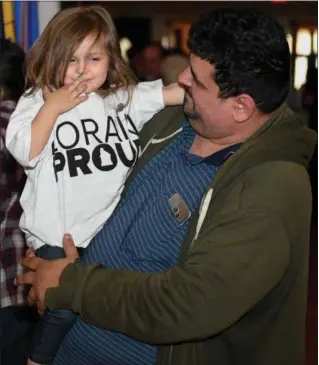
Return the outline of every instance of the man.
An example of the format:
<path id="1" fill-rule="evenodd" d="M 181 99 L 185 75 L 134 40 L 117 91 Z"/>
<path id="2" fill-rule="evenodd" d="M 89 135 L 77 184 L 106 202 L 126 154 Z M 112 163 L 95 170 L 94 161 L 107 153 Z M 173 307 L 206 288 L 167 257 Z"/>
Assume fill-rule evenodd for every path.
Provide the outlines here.
<path id="1" fill-rule="evenodd" d="M 189 35 L 190 65 L 178 78 L 186 91 L 184 110 L 187 123 L 177 108 L 165 111 L 143 130 L 141 141 L 144 150 L 129 180 L 122 200 L 112 217 L 92 241 L 82 261 L 73 262 L 78 256 L 69 236 L 65 238 L 66 259 L 48 262 L 32 257 L 24 259 L 24 265 L 33 270 L 18 279 L 18 283 L 33 284 L 29 301 L 37 301 L 39 307 L 71 309 L 81 317 L 64 339 L 54 364 L 84 364 L 235 365 L 302 365 L 304 358 L 304 340 L 308 263 L 308 248 L 311 205 L 311 192 L 306 168 L 315 144 L 315 135 L 283 104 L 289 90 L 290 56 L 284 30 L 278 23 L 264 14 L 248 10 L 241 11 L 224 9 L 205 14 L 191 27 Z"/>

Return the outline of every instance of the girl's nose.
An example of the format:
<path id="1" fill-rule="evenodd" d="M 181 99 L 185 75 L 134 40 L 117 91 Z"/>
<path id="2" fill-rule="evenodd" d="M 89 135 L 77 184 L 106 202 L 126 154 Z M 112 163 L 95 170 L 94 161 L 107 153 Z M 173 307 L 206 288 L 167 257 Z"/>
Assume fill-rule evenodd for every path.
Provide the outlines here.
<path id="1" fill-rule="evenodd" d="M 83 62 L 79 62 L 77 66 L 76 72 L 78 76 L 79 77 L 85 74 L 86 64 Z"/>

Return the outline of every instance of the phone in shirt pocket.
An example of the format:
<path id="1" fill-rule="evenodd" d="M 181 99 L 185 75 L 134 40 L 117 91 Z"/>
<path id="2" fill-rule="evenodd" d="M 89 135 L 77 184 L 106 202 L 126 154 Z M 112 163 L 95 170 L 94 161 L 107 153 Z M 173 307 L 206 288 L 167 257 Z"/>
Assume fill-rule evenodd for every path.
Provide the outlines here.
<path id="1" fill-rule="evenodd" d="M 175 193 L 175 194 L 171 196 L 168 200 L 171 212 L 175 218 L 177 222 L 181 225 L 182 224 L 190 218 L 191 214 L 191 212 L 188 207 L 186 203 L 179 193 Z"/>

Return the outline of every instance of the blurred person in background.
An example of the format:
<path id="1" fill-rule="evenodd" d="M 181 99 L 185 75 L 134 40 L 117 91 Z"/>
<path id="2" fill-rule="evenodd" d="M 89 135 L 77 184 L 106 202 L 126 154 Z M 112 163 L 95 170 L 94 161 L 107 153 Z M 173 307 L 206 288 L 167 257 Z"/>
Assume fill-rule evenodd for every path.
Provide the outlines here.
<path id="1" fill-rule="evenodd" d="M 294 111 L 296 113 L 302 114 L 303 112 L 303 110 L 301 104 L 299 91 L 292 85 L 291 85 L 287 98 L 286 102 L 290 109 Z"/>
<path id="2" fill-rule="evenodd" d="M 164 85 L 168 85 L 172 83 L 177 82 L 178 76 L 182 71 L 188 67 L 189 63 L 188 57 L 182 53 L 180 52 L 175 52 L 175 51 L 167 54 L 164 58 L 161 65 L 161 73 L 163 80 Z"/>
<path id="3" fill-rule="evenodd" d="M 24 90 L 24 52 L 15 44 L 1 37 L 0 42 L 0 158 L 0 344 L 2 365 L 15 365 L 24 364 L 26 359 L 24 355 L 27 345 L 28 334 L 32 329 L 37 318 L 36 311 L 26 305 L 25 288 L 14 285 L 14 278 L 22 272 L 22 267 L 19 263 L 25 252 L 26 247 L 24 235 L 19 228 L 19 222 L 22 211 L 19 201 L 25 180 L 23 170 L 9 153 L 5 146 L 5 136 L 9 119 L 16 106 L 17 102 Z"/>
<path id="4" fill-rule="evenodd" d="M 127 54 L 129 65 L 137 80 L 142 81 L 143 81 L 144 77 L 143 76 L 144 66 L 144 62 L 142 54 L 140 49 L 136 48 L 133 45 L 127 52 Z"/>
<path id="5" fill-rule="evenodd" d="M 314 131 L 318 132 L 318 69 L 314 67 L 309 67 L 307 72 L 306 83 L 301 87 L 300 92 L 301 103 L 303 111 L 305 112 L 309 128 L 313 129 Z M 309 172 L 312 189 L 313 197 L 313 207 L 312 211 L 313 221 L 317 221 L 318 213 L 318 147 L 317 145 L 309 166 Z"/>
<path id="6" fill-rule="evenodd" d="M 301 87 L 300 91 L 301 99 L 301 103 L 303 110 L 307 113 L 308 123 L 309 127 L 317 132 L 318 130 L 318 70 L 314 67 L 310 67 L 307 72 L 306 83 Z"/>
<path id="7" fill-rule="evenodd" d="M 141 52 L 143 60 L 143 71 L 141 76 L 142 80 L 140 81 L 153 81 L 162 78 L 161 69 L 163 59 L 165 53 L 163 48 L 159 42 L 155 41 L 145 46 Z"/>

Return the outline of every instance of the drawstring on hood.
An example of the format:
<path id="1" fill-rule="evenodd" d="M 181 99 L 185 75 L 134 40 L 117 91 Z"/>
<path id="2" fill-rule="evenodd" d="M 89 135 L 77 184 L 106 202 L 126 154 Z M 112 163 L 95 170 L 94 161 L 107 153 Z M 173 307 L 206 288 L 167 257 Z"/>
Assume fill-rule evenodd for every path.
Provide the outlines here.
<path id="1" fill-rule="evenodd" d="M 158 139 L 154 138 L 156 135 L 155 133 L 152 137 L 145 146 L 140 155 L 141 156 L 151 144 L 158 144 L 163 142 L 173 137 L 182 131 L 182 128 L 179 129 L 175 131 L 171 134 L 166 137 Z"/>
<path id="2" fill-rule="evenodd" d="M 213 190 L 214 189 L 210 188 L 203 198 L 199 210 L 199 216 L 197 224 L 195 234 L 191 245 L 192 247 L 193 243 L 197 238 L 199 234 L 201 228 L 206 216 L 210 203 L 212 198 Z"/>

